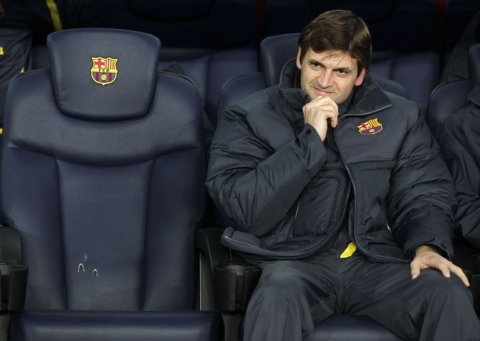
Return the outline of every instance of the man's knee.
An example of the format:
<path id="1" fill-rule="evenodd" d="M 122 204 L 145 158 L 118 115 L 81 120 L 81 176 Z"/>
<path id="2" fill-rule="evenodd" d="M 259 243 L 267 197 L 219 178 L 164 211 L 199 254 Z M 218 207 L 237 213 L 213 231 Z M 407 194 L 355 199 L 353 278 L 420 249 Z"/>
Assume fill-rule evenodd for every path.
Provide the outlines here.
<path id="1" fill-rule="evenodd" d="M 458 276 L 452 273 L 450 278 L 444 277 L 442 273 L 434 269 L 427 269 L 422 271 L 422 275 L 418 279 L 422 282 L 425 293 L 431 296 L 432 300 L 445 300 L 449 298 L 453 299 L 455 301 L 465 301 L 472 302 L 472 297 L 470 289 L 464 284 Z"/>
<path id="2" fill-rule="evenodd" d="M 300 298 L 304 291 L 303 287 L 305 283 L 304 282 L 301 275 L 301 270 L 298 269 L 293 262 L 284 261 L 286 262 L 276 262 L 268 265 L 268 267 L 264 267 L 262 273 L 261 277 L 256 289 L 256 294 L 261 293 L 263 297 L 270 297 L 274 300 L 280 300 L 280 298 L 288 299 L 289 298 L 295 299 Z"/>

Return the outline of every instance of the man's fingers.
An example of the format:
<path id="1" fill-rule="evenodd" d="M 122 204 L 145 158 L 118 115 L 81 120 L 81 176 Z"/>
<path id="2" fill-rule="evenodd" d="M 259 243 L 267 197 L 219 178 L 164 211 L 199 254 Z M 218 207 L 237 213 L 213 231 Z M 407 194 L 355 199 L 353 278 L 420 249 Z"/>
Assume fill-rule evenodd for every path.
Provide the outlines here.
<path id="1" fill-rule="evenodd" d="M 333 128 L 335 128 L 337 126 L 338 122 L 338 115 L 333 115 L 330 120 L 330 123 Z"/>
<path id="2" fill-rule="evenodd" d="M 420 274 L 423 267 L 422 267 L 420 262 L 415 260 L 410 263 L 411 271 L 411 273 L 412 279 L 416 279 Z"/>
<path id="3" fill-rule="evenodd" d="M 441 271 L 444 277 L 449 278 L 450 278 L 450 269 L 448 265 L 444 263 L 440 263 L 437 268 Z"/>
<path id="4" fill-rule="evenodd" d="M 438 268 L 446 278 L 450 278 L 451 274 L 452 273 L 453 273 L 458 276 L 467 287 L 471 285 L 470 284 L 467 277 L 461 268 L 449 261 L 444 262 L 446 263 L 443 262 L 439 264 Z"/>
<path id="5" fill-rule="evenodd" d="M 420 268 L 418 267 L 413 267 L 412 265 L 411 270 L 411 275 L 412 279 L 416 279 L 420 274 Z"/>
<path id="6" fill-rule="evenodd" d="M 451 272 L 452 272 L 458 276 L 467 287 L 471 286 L 470 285 L 470 284 L 467 277 L 461 268 L 453 264 L 452 265 Z"/>
<path id="7" fill-rule="evenodd" d="M 452 273 L 458 276 L 467 287 L 470 286 L 468 279 L 462 269 L 446 259 L 440 256 L 429 257 L 422 260 L 418 259 L 412 261 L 410 265 L 411 269 L 411 275 L 413 280 L 418 277 L 423 269 L 430 268 L 435 268 L 439 270 L 445 278 L 450 278 Z"/>
<path id="8" fill-rule="evenodd" d="M 329 124 L 334 128 L 338 125 L 338 107 L 332 99 L 328 97 L 319 97 L 308 103 L 303 106 L 303 111 L 305 122 L 311 125 L 315 128 L 323 142 L 325 140 Z"/>

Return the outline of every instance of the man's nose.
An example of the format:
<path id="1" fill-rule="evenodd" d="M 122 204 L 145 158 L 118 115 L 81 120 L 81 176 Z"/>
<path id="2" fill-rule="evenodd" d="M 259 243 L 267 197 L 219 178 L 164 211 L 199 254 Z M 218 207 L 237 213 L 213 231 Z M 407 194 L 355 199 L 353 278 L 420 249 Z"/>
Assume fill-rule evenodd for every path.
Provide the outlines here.
<path id="1" fill-rule="evenodd" d="M 325 70 L 321 72 L 317 78 L 317 81 L 319 85 L 323 88 L 324 88 L 328 87 L 332 85 L 332 71 L 330 70 Z"/>

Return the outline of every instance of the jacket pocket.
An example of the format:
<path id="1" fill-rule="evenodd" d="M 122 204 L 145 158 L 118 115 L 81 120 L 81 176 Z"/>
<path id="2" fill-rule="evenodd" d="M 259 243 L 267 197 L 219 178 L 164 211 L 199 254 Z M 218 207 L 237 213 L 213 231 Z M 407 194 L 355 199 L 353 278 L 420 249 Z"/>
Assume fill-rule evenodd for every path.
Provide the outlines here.
<path id="1" fill-rule="evenodd" d="M 342 220 L 347 203 L 350 184 L 345 170 L 341 169 L 334 170 L 322 170 L 317 175 L 303 191 L 299 201 L 299 205 L 294 227 L 293 237 L 312 235 L 326 237 L 335 233 L 336 227 Z"/>

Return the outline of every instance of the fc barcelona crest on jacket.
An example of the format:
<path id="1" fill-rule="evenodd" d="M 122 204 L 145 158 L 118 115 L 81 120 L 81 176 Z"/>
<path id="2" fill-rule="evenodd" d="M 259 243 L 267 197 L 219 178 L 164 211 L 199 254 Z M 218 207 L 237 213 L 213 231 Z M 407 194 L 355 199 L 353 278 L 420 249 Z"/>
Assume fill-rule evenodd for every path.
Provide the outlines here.
<path id="1" fill-rule="evenodd" d="M 383 125 L 378 121 L 378 117 L 374 119 L 370 120 L 361 124 L 362 125 L 357 126 L 358 130 L 359 133 L 363 135 L 373 135 L 378 133 L 383 130 Z"/>
<path id="2" fill-rule="evenodd" d="M 116 66 L 118 59 L 107 57 L 91 57 L 92 61 L 91 76 L 93 81 L 104 86 L 113 83 L 117 79 L 118 71 Z"/>

